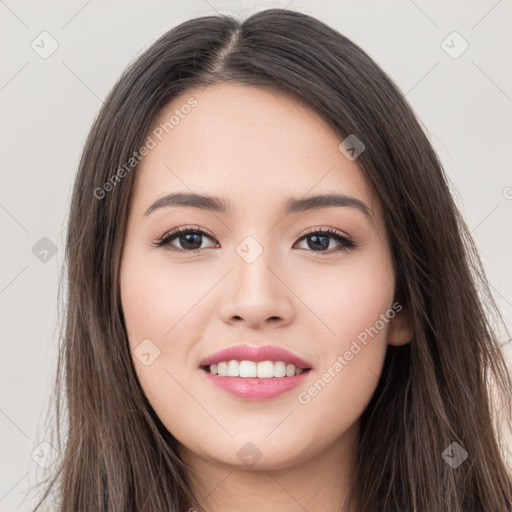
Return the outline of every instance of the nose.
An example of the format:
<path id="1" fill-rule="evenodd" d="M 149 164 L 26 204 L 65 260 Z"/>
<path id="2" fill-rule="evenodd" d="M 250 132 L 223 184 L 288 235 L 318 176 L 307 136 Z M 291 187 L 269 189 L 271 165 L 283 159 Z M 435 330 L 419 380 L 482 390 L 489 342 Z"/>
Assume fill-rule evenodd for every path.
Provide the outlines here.
<path id="1" fill-rule="evenodd" d="M 268 326 L 282 327 L 292 322 L 294 318 L 295 312 L 293 301 L 294 294 L 288 281 L 292 279 L 288 272 L 280 270 L 282 267 L 272 260 L 270 251 L 264 251 L 256 260 L 249 263 L 237 254 L 234 255 L 234 267 L 226 283 L 227 292 L 223 294 L 223 298 L 220 312 L 223 321 L 232 325 L 243 324 L 254 329 L 258 329 Z"/>

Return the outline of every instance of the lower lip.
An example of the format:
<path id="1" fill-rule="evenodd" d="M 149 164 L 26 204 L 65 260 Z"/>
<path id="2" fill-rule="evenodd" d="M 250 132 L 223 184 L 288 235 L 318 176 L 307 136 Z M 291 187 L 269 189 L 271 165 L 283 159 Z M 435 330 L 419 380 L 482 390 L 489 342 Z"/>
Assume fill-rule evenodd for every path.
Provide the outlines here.
<path id="1" fill-rule="evenodd" d="M 203 372 L 213 385 L 228 392 L 237 397 L 252 400 L 262 400 L 271 399 L 299 386 L 308 376 L 311 370 L 304 371 L 297 375 L 290 377 L 252 378 L 231 377 L 214 375 L 201 367 L 201 372 Z"/>

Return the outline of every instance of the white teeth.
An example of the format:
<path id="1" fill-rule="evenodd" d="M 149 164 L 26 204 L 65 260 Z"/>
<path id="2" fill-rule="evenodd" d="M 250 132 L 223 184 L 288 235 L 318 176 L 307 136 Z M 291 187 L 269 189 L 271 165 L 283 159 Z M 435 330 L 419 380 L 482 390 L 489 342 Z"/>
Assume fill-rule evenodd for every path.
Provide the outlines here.
<path id="1" fill-rule="evenodd" d="M 227 363 L 225 362 L 220 362 L 217 364 L 218 374 L 220 376 L 227 376 Z"/>
<path id="2" fill-rule="evenodd" d="M 273 371 L 273 376 L 276 377 L 285 377 L 286 375 L 286 365 L 284 362 L 280 361 L 276 361 L 274 364 Z M 294 368 L 292 369 L 294 370 L 293 375 L 295 372 L 295 368 L 293 365 L 289 365 Z"/>
<path id="3" fill-rule="evenodd" d="M 302 372 L 302 370 L 300 369 L 296 370 L 294 365 L 290 364 L 289 363 L 286 367 L 286 376 L 288 376 L 289 377 Z"/>
<path id="4" fill-rule="evenodd" d="M 234 360 L 232 360 L 228 362 L 227 367 L 227 375 L 230 376 L 239 376 L 240 372 L 240 368 L 238 362 Z"/>
<path id="5" fill-rule="evenodd" d="M 231 361 L 239 367 L 239 376 L 244 378 L 253 378 L 257 377 L 257 364 L 252 361 L 244 360 L 239 363 L 236 361 Z M 238 375 L 227 374 L 231 377 L 234 376 L 238 376 Z"/>
<path id="6" fill-rule="evenodd" d="M 257 363 L 257 377 L 260 378 L 270 378 L 274 377 L 274 363 L 271 361 L 262 361 Z"/>
<path id="7" fill-rule="evenodd" d="M 221 376 L 249 378 L 255 378 L 290 377 L 302 373 L 304 369 L 297 368 L 292 364 L 287 364 L 282 361 L 265 361 L 257 362 L 246 360 L 241 361 L 231 360 L 213 364 L 206 368 L 210 373 Z"/>

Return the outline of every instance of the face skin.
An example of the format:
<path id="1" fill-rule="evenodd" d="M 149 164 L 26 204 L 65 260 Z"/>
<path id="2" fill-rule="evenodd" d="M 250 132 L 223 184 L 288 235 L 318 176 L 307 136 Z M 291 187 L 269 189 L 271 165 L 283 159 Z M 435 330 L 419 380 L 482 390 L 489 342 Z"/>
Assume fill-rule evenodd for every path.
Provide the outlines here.
<path id="1" fill-rule="evenodd" d="M 381 206 L 357 165 L 338 150 L 341 140 L 313 110 L 288 96 L 249 86 L 223 84 L 189 91 L 169 104 L 154 121 L 150 133 L 194 96 L 198 103 L 160 142 L 145 157 L 137 171 L 121 267 L 121 297 L 134 366 L 146 396 L 166 428 L 180 441 L 180 455 L 194 472 L 194 486 L 202 507 L 209 511 L 260 510 L 273 511 L 340 510 L 353 476 L 360 417 L 373 395 L 381 373 L 387 345 L 409 343 L 414 331 L 404 309 L 387 322 L 358 352 L 337 371 L 332 369 L 361 333 L 374 325 L 394 304 L 395 279 Z M 278 345 L 308 361 L 313 366 L 303 385 L 269 400 L 244 400 L 214 387 L 198 368 L 201 360 L 217 351 L 243 343 L 255 346 Z M 369 216 L 353 206 L 333 207 L 285 214 L 284 207 L 289 198 L 303 198 L 326 193 L 339 193 L 358 199 L 369 207 Z M 153 202 L 173 191 L 216 196 L 229 202 L 231 209 L 224 213 L 183 206 L 160 207 L 144 215 Z M 187 246 L 178 236 L 165 248 L 152 245 L 163 235 L 179 227 L 199 228 L 209 234 Z M 355 241 L 356 247 L 333 252 L 341 244 L 334 238 L 325 238 L 325 246 L 312 236 L 303 238 L 305 232 L 331 228 Z M 236 248 L 250 235 L 264 251 L 250 264 L 239 255 Z M 334 376 L 305 404 L 298 399 L 330 368 Z M 159 355 L 147 366 L 136 356 L 138 347 L 145 339 L 152 355 L 158 346 Z M 249 441 L 261 456 L 254 466 L 247 466 L 240 455 L 250 450 Z"/>

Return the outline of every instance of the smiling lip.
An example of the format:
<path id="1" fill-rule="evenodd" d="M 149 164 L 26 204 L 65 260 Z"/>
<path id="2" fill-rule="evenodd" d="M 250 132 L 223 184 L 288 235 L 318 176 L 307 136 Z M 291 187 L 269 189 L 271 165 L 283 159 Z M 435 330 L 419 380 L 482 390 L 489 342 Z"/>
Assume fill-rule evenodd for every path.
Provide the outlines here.
<path id="1" fill-rule="evenodd" d="M 293 364 L 296 368 L 307 369 L 311 369 L 312 365 L 294 354 L 282 348 L 276 346 L 268 345 L 260 347 L 254 347 L 247 345 L 236 345 L 218 352 L 202 360 L 199 366 L 204 367 L 221 362 L 226 361 L 235 360 L 239 361 L 246 360 L 257 362 L 269 360 L 274 361 L 281 361 L 287 364 Z M 287 377 L 288 380 L 294 377 Z"/>
<path id="2" fill-rule="evenodd" d="M 240 398 L 251 400 L 260 400 L 271 399 L 298 386 L 307 379 L 312 368 L 311 364 L 292 353 L 280 347 L 269 345 L 258 347 L 254 347 L 247 345 L 238 345 L 223 350 L 212 355 L 201 361 L 200 370 L 211 383 L 217 387 Z M 247 360 L 257 362 L 269 360 L 274 362 L 281 361 L 287 364 L 292 364 L 297 368 L 303 369 L 302 373 L 289 377 L 255 378 L 232 377 L 215 375 L 210 373 L 207 367 L 212 364 L 232 360 L 242 361 Z"/>

